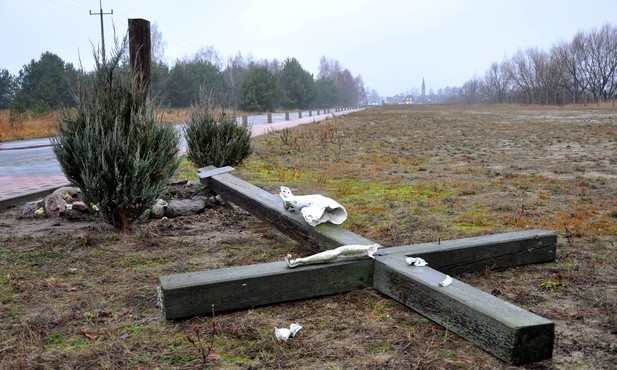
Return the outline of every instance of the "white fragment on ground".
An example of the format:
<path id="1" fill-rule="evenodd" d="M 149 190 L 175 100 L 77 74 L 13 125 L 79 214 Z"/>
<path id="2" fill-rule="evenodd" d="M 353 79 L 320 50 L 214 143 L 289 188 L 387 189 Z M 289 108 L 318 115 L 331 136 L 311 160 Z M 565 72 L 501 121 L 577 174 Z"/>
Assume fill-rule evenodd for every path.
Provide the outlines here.
<path id="1" fill-rule="evenodd" d="M 409 265 L 417 266 L 420 267 L 428 265 L 428 264 L 424 259 L 417 257 L 408 257 L 407 256 L 406 261 Z"/>
<path id="2" fill-rule="evenodd" d="M 275 335 L 277 340 L 280 341 L 287 341 L 290 337 L 294 337 L 298 331 L 303 327 L 296 323 L 293 324 L 291 324 L 289 328 L 276 328 L 275 326 Z"/>
<path id="3" fill-rule="evenodd" d="M 441 286 L 444 287 L 451 285 L 453 283 L 453 279 L 448 275 L 446 275 L 446 278 L 438 284 Z"/>

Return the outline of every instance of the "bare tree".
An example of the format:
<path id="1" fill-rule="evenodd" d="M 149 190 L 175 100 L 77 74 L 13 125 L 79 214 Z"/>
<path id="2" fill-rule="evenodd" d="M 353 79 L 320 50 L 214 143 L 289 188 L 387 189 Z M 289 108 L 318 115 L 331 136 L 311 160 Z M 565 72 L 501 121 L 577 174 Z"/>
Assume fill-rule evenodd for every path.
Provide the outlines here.
<path id="1" fill-rule="evenodd" d="M 500 64 L 493 62 L 486 72 L 484 79 L 484 84 L 489 101 L 500 103 L 504 103 L 505 101 L 508 90 L 511 83 L 511 79 L 508 66 L 508 62 L 506 60 Z"/>
<path id="2" fill-rule="evenodd" d="M 221 67 L 221 58 L 217 50 L 211 46 L 206 47 L 201 47 L 193 56 L 190 61 L 193 62 L 206 62 L 220 69 Z"/>
<path id="3" fill-rule="evenodd" d="M 533 102 L 533 66 L 528 57 L 529 53 L 519 50 L 512 58 L 511 62 L 509 65 L 509 73 L 514 83 L 524 96 L 525 100 L 524 102 L 529 104 Z"/>
<path id="4" fill-rule="evenodd" d="M 271 60 L 267 59 L 263 59 L 255 63 L 255 64 L 259 66 L 264 67 L 270 72 L 274 74 L 279 73 L 282 69 L 282 64 L 277 58 Z"/>
<path id="5" fill-rule="evenodd" d="M 163 63 L 164 61 L 165 50 L 167 47 L 167 42 L 163 40 L 162 34 L 156 22 L 153 22 L 150 28 L 151 42 L 151 50 L 152 60 L 156 63 Z"/>
<path id="6" fill-rule="evenodd" d="M 579 102 L 580 95 L 585 93 L 587 86 L 587 82 L 584 78 L 582 70 L 583 54 L 584 34 L 580 31 L 571 42 L 562 42 L 555 45 L 551 50 L 551 55 L 556 60 L 558 71 L 560 77 L 561 87 L 572 96 L 572 102 L 575 104 Z"/>
<path id="7" fill-rule="evenodd" d="M 239 89 L 246 75 L 248 68 L 252 61 L 252 57 L 250 55 L 246 58 L 241 55 L 243 54 L 239 53 L 234 57 L 228 57 L 227 66 L 223 73 L 228 85 L 228 97 L 227 106 L 236 106 Z"/>
<path id="8" fill-rule="evenodd" d="M 334 80 L 336 75 L 342 73 L 342 68 L 340 64 L 337 60 L 333 59 L 332 58 L 328 59 L 323 55 L 320 60 L 318 76 L 316 77 L 319 79 L 324 78 Z"/>
<path id="9" fill-rule="evenodd" d="M 464 83 L 461 89 L 461 96 L 463 101 L 467 104 L 478 104 L 481 100 L 481 94 L 482 84 L 480 80 L 475 75 L 473 78 Z"/>
<path id="10" fill-rule="evenodd" d="M 523 51 L 518 51 L 513 57 L 511 61 L 508 65 L 510 74 L 515 85 L 523 93 L 524 99 L 524 103 L 533 104 L 547 104 L 551 102 L 555 102 L 555 88 L 558 84 L 558 75 L 557 70 L 548 53 L 536 48 L 530 48 Z"/>
<path id="11" fill-rule="evenodd" d="M 607 100 L 615 94 L 615 72 L 617 68 L 617 29 L 607 24 L 598 30 L 594 29 L 589 34 L 582 36 L 583 53 L 582 57 L 581 70 L 589 90 L 595 102 L 599 103 L 600 100 Z"/>

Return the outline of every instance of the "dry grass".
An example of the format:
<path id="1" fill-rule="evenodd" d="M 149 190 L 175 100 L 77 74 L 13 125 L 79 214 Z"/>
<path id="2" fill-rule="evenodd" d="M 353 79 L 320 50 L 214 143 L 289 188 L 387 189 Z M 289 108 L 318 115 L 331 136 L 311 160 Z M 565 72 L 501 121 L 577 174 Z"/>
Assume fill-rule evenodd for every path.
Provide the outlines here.
<path id="1" fill-rule="evenodd" d="M 11 117 L 10 110 L 0 110 L 0 142 L 38 138 L 51 136 L 55 134 L 55 128 L 59 118 L 59 112 L 54 111 L 41 115 L 36 115 L 30 112 Z"/>
<path id="2" fill-rule="evenodd" d="M 319 123 L 276 132 L 257 139 L 255 155 L 238 169 L 237 175 L 275 193 L 284 184 L 299 194 L 316 192 L 332 196 L 347 207 L 350 217 L 344 226 L 387 246 L 533 228 L 546 228 L 560 234 L 556 262 L 499 271 L 486 271 L 459 277 L 466 282 L 556 322 L 555 358 L 528 367 L 538 369 L 611 368 L 617 359 L 614 342 L 617 331 L 617 135 L 617 111 L 608 107 L 460 107 L 415 106 L 377 108 Z M 0 213 L 0 368 L 208 368 L 411 369 L 511 369 L 499 360 L 371 289 L 340 295 L 218 315 L 214 322 L 205 316 L 178 322 L 163 322 L 155 304 L 154 289 L 158 275 L 278 260 L 288 252 L 299 256 L 307 251 L 243 211 L 219 207 L 198 216 L 176 219 L 169 223 L 155 221 L 139 226 L 133 234 L 117 234 L 95 220 L 78 222 L 37 219 L 14 220 L 19 210 Z M 298 321 L 304 328 L 287 343 L 276 342 L 272 328 L 286 326 Z M 194 345 L 196 329 L 201 333 L 201 345 L 214 347 L 204 364 L 199 347 Z"/>
<path id="3" fill-rule="evenodd" d="M 0 110 L 0 142 L 48 137 L 56 135 L 56 127 L 60 118 L 60 111 L 51 111 L 43 115 L 39 115 L 28 112 L 11 117 L 10 110 Z M 190 121 L 190 108 L 175 109 L 166 108 L 158 110 L 158 117 L 165 123 L 185 123 Z"/>

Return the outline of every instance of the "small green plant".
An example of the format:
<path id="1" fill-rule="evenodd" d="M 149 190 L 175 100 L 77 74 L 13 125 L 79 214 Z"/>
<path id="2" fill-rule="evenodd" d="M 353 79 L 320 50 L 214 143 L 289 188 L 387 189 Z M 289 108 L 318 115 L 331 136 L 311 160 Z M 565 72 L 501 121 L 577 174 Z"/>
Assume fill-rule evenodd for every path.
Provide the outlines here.
<path id="1" fill-rule="evenodd" d="M 97 205 L 105 219 L 118 229 L 127 230 L 160 196 L 178 167 L 177 151 L 179 139 L 173 128 L 162 124 L 156 118 L 154 104 L 136 76 L 131 77 L 119 68 L 125 42 L 106 63 L 101 63 L 95 54 L 96 69 L 91 78 L 78 84 L 76 96 L 77 108 L 63 111 L 58 130 L 58 135 L 54 140 L 54 150 L 63 171 L 69 180 L 81 189 L 86 201 Z"/>
<path id="2" fill-rule="evenodd" d="M 561 280 L 559 279 L 547 279 L 543 281 L 542 281 L 540 285 L 543 289 L 552 291 L 562 286 L 563 284 Z"/>
<path id="3" fill-rule="evenodd" d="M 65 341 L 65 337 L 62 333 L 54 332 L 45 339 L 45 347 L 49 349 L 58 347 L 63 345 L 64 341 Z"/>
<path id="4" fill-rule="evenodd" d="M 252 153 L 251 130 L 249 125 L 237 123 L 235 116 L 227 113 L 221 108 L 217 108 L 210 99 L 202 94 L 198 105 L 193 108 L 190 124 L 185 126 L 185 135 L 187 143 L 187 159 L 199 168 L 211 165 L 218 167 L 229 165 L 234 166 L 239 164 Z"/>

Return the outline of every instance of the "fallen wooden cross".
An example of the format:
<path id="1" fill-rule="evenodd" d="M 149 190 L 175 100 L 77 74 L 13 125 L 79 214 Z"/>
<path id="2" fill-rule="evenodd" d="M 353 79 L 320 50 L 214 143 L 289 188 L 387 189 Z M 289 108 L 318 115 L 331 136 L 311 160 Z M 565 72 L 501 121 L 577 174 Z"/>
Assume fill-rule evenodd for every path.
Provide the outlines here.
<path id="1" fill-rule="evenodd" d="M 363 258 L 290 269 L 284 261 L 164 276 L 159 277 L 158 301 L 166 319 L 175 319 L 210 313 L 213 304 L 218 312 L 229 311 L 347 292 L 371 286 L 475 344 L 509 364 L 520 365 L 552 358 L 554 335 L 554 323 L 455 279 L 452 284 L 444 287 L 439 285 L 448 274 L 454 274 L 553 261 L 555 257 L 556 234 L 541 230 L 528 230 L 487 236 L 379 249 L 375 259 Z M 327 223 L 311 228 L 298 213 L 285 211 L 280 198 L 227 173 L 229 169 L 200 169 L 200 180 L 223 197 L 316 250 L 323 250 L 351 244 L 369 245 L 376 243 L 335 225 Z M 420 267 L 409 266 L 405 261 L 406 257 L 420 257 L 428 262 L 428 266 Z"/>

